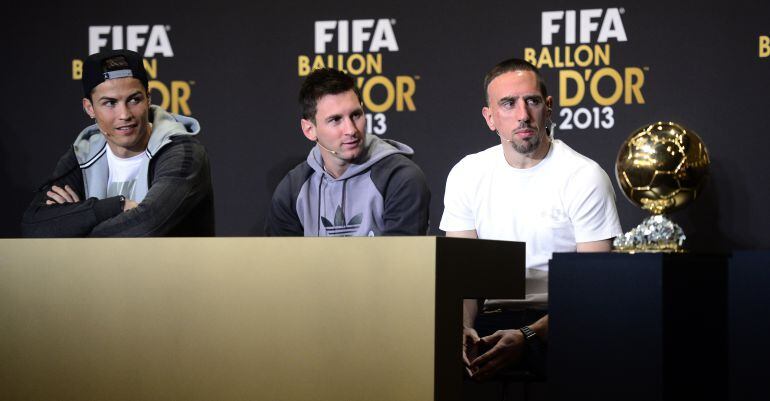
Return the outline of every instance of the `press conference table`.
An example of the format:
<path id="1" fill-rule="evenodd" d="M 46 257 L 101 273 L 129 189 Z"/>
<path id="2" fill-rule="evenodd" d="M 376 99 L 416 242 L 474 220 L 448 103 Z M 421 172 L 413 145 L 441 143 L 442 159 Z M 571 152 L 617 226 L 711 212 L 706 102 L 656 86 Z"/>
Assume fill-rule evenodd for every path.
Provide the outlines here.
<path id="1" fill-rule="evenodd" d="M 394 237 L 386 238 L 36 239 L 0 239 L 0 391 L 2 400 L 137 400 L 160 399 L 210 400 L 458 400 L 461 375 L 459 338 L 461 298 L 480 296 L 514 298 L 522 296 L 524 252 L 522 243 L 426 237 Z"/>

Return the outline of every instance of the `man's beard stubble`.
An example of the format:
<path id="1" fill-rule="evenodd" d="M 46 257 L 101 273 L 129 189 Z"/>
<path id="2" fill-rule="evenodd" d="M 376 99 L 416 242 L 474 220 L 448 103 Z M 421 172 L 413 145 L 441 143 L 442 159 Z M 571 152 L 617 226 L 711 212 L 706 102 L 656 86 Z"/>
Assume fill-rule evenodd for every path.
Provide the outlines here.
<path id="1" fill-rule="evenodd" d="M 530 154 L 537 150 L 539 146 L 541 141 L 542 135 L 538 134 L 534 136 L 526 139 L 522 143 L 518 143 L 515 141 L 510 142 L 511 145 L 517 153 L 524 154 Z"/>
<path id="2" fill-rule="evenodd" d="M 546 134 L 538 129 L 530 126 L 522 121 L 520 126 L 513 131 L 511 136 L 512 140 L 508 141 L 516 152 L 522 154 L 531 154 L 537 150 L 543 138 Z M 523 129 L 530 129 L 535 131 L 536 135 L 525 139 L 520 144 L 515 140 L 516 136 L 515 132 Z"/>

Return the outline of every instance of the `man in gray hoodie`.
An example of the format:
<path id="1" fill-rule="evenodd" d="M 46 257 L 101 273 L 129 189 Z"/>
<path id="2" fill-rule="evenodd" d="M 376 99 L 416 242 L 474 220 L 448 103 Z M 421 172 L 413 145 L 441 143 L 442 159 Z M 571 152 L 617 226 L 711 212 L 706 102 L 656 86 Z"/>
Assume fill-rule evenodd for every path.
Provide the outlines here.
<path id="1" fill-rule="evenodd" d="M 353 78 L 341 71 L 326 68 L 313 71 L 303 83 L 299 98 L 302 112 L 301 127 L 306 138 L 315 143 L 306 160 L 289 172 L 279 184 L 274 193 L 266 221 L 266 234 L 270 236 L 369 236 L 392 235 L 423 235 L 427 234 L 430 194 L 423 172 L 410 158 L 414 152 L 409 146 L 392 140 L 384 139 L 365 133 L 366 120 L 360 93 Z"/>
<path id="2" fill-rule="evenodd" d="M 84 63 L 82 81 L 84 91 L 83 108 L 96 123 L 84 129 L 58 163 L 51 178 L 39 189 L 22 220 L 22 231 L 25 236 L 40 237 L 131 236 L 214 236 L 213 190 L 206 151 L 194 137 L 201 128 L 195 119 L 168 113 L 159 107 L 150 105 L 147 74 L 141 56 L 134 51 L 116 50 L 90 55 Z"/>

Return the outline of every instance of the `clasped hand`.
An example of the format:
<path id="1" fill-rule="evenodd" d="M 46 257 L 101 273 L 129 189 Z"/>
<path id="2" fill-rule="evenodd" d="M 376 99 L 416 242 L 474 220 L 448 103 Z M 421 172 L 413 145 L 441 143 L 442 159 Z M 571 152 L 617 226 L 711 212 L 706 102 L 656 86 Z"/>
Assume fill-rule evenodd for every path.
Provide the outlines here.
<path id="1" fill-rule="evenodd" d="M 464 328 L 463 333 L 463 363 L 467 374 L 475 380 L 486 380 L 502 369 L 520 359 L 525 345 L 524 335 L 518 330 L 514 329 L 497 331 L 491 335 L 480 338 L 474 328 Z M 482 350 L 487 350 L 480 355 L 476 355 Z"/>

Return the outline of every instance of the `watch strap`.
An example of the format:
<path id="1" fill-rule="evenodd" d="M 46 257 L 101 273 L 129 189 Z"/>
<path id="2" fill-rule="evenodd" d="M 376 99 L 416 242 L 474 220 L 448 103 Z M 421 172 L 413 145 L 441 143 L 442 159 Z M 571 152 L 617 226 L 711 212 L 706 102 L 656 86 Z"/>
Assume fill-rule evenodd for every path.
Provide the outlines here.
<path id="1" fill-rule="evenodd" d="M 537 336 L 537 333 L 532 329 L 528 326 L 523 326 L 519 329 L 522 333 L 526 341 L 529 342 L 533 341 Z"/>

